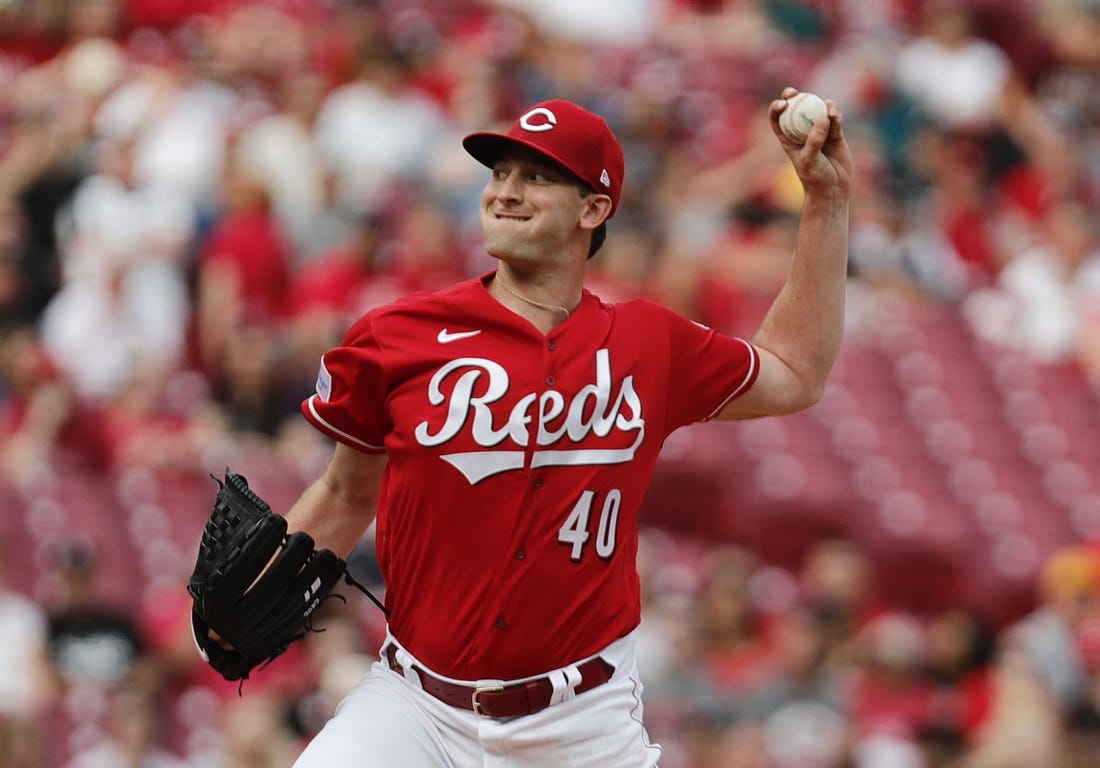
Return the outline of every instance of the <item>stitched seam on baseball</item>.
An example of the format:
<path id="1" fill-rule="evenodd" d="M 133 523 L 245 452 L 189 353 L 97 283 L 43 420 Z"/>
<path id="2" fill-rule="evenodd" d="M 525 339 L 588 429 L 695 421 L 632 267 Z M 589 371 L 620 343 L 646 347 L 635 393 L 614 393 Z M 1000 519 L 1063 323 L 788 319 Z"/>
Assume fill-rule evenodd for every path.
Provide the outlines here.
<path id="1" fill-rule="evenodd" d="M 804 92 L 797 94 L 788 100 L 787 106 L 781 114 L 779 119 L 781 130 L 791 139 L 797 141 L 805 141 L 815 124 L 812 116 L 807 112 L 800 111 L 801 104 L 812 96 Z"/>

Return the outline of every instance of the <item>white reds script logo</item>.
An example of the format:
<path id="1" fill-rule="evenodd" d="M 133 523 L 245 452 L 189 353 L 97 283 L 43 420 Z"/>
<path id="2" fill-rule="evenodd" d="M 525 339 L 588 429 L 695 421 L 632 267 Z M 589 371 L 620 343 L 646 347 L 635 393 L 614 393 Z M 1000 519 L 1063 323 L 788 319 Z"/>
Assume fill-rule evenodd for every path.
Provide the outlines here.
<path id="1" fill-rule="evenodd" d="M 537 107 L 524 114 L 519 120 L 519 125 L 525 130 L 531 132 L 543 132 L 551 130 L 556 126 L 558 121 L 556 116 L 550 109 L 543 107 Z M 539 117 L 545 118 L 545 122 L 532 122 Z"/>
<path id="2" fill-rule="evenodd" d="M 531 459 L 531 467 L 619 464 L 631 461 L 646 431 L 641 402 L 633 386 L 633 376 L 626 376 L 614 394 L 609 350 L 603 348 L 596 353 L 596 381 L 582 387 L 570 401 L 554 389 L 525 394 L 498 423 L 490 406 L 509 392 L 510 378 L 502 365 L 484 358 L 466 357 L 449 361 L 431 377 L 428 394 L 429 402 L 444 414 L 443 423 L 434 429 L 429 419 L 418 424 L 414 432 L 417 442 L 426 447 L 444 445 L 468 426 L 472 438 L 483 450 L 446 454 L 441 457 L 461 472 L 471 484 L 501 472 L 524 469 L 525 448 L 533 443 L 536 447 Z M 592 435 L 609 447 L 559 448 L 564 440 L 576 447 Z M 627 444 L 631 432 L 635 434 L 631 443 Z"/>

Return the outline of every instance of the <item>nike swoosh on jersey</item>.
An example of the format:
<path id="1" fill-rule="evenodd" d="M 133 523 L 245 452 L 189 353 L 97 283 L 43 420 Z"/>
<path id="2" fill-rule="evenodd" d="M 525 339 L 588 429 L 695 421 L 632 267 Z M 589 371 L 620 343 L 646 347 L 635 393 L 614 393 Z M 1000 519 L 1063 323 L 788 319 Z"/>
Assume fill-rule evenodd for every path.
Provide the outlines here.
<path id="1" fill-rule="evenodd" d="M 463 332 L 451 332 L 444 327 L 437 336 L 437 341 L 441 344 L 448 344 L 463 339 L 472 337 L 481 333 L 481 329 Z"/>

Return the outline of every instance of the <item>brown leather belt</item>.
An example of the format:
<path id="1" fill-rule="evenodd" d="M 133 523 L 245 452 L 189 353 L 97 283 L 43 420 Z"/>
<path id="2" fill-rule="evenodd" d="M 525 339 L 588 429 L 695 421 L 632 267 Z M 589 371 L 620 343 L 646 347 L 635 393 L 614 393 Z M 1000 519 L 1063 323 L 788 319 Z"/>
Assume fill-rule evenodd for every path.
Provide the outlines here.
<path id="1" fill-rule="evenodd" d="M 494 718 L 508 718 L 539 712 L 550 705 L 553 692 L 553 684 L 548 676 L 529 681 L 506 686 L 492 685 L 477 687 L 457 684 L 438 679 L 420 668 L 413 667 L 421 682 L 423 690 L 448 705 L 473 712 L 483 717 Z M 614 667 L 598 656 L 578 666 L 581 679 L 574 690 L 577 695 L 607 682 L 614 672 Z M 397 648 L 391 644 L 383 652 L 384 657 L 391 669 L 403 675 L 405 670 L 396 660 Z"/>

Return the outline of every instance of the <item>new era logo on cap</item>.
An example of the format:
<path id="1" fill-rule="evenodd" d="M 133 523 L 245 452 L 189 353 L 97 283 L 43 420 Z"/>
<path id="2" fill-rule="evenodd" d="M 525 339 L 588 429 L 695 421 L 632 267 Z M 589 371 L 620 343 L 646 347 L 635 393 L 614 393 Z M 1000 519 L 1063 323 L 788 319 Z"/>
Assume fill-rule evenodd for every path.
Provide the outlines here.
<path id="1" fill-rule="evenodd" d="M 563 166 L 589 186 L 612 197 L 612 215 L 619 204 L 624 173 L 624 161 L 621 148 L 605 119 L 571 102 L 559 99 L 542 102 L 531 107 L 515 122 L 507 133 L 481 132 L 470 134 L 463 141 L 464 148 L 482 164 L 492 168 L 504 144 L 515 143 L 536 150 Z"/>

